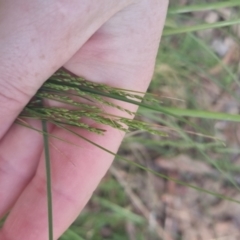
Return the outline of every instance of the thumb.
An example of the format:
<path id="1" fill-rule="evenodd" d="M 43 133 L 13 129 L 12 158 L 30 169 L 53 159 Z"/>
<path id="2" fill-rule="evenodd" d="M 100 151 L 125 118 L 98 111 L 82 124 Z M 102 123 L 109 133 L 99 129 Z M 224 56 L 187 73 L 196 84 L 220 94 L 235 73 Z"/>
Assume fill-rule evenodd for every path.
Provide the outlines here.
<path id="1" fill-rule="evenodd" d="M 24 0 L 20 1 L 8 0 L 1 1 L 0 16 L 0 57 L 0 73 L 1 71 L 0 81 L 0 140 L 23 108 L 40 87 L 44 81 L 73 56 L 75 52 L 79 49 L 96 30 L 113 15 L 127 5 L 129 1 L 126 0 L 121 2 L 110 0 L 105 1 L 104 4 L 97 0 L 90 1 L 86 0 L 70 1 L 61 1 L 57 0 L 45 1 L 38 1 Z"/>

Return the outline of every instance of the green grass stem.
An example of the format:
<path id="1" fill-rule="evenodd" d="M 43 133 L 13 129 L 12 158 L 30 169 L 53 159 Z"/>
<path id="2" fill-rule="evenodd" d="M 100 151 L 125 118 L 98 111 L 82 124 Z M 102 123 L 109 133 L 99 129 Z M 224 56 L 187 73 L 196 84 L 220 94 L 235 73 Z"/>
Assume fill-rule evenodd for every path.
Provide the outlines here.
<path id="1" fill-rule="evenodd" d="M 226 21 L 222 21 L 210 24 L 211 23 L 207 23 L 193 26 L 183 27 L 179 27 L 179 26 L 175 28 L 171 29 L 165 29 L 163 32 L 163 36 L 168 36 L 178 34 L 186 33 L 203 30 L 211 29 L 216 28 L 220 28 L 234 25 L 240 23 L 240 19 L 234 19 L 232 20 Z"/>
<path id="2" fill-rule="evenodd" d="M 170 8 L 168 11 L 169 14 L 178 14 L 194 12 L 203 11 L 221 9 L 219 8 L 224 8 L 235 7 L 240 6 L 240 1 L 238 0 L 233 0 L 231 1 L 218 2 L 210 3 L 209 2 L 204 4 L 198 5 L 194 5 L 179 7 Z"/>
<path id="3" fill-rule="evenodd" d="M 220 112 L 212 112 L 200 110 L 190 109 L 185 109 L 169 107 L 161 107 L 162 114 L 163 113 L 170 113 L 171 116 L 186 117 L 200 118 L 204 119 L 208 119 L 224 121 L 240 122 L 240 115 L 238 114 L 231 114 Z M 142 108 L 141 111 L 147 111 L 155 110 L 156 112 L 156 109 L 149 109 L 145 108 L 144 110 Z"/>
<path id="4" fill-rule="evenodd" d="M 48 212 L 48 226 L 49 240 L 53 240 L 53 220 L 52 205 L 52 201 L 51 182 L 51 173 L 50 156 L 49 147 L 48 134 L 45 134 L 48 132 L 47 128 L 47 124 L 45 120 L 43 120 L 42 123 L 43 134 L 44 140 L 45 159 L 46 171 L 47 192 L 47 196 Z"/>

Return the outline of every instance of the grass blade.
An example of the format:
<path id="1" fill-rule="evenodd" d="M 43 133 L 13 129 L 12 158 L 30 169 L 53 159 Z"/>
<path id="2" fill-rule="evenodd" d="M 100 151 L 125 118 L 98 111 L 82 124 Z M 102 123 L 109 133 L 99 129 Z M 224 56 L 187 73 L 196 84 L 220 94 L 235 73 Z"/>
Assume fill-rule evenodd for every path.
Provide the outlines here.
<path id="1" fill-rule="evenodd" d="M 216 112 L 211 112 L 198 110 L 186 109 L 173 108 L 169 107 L 165 107 L 158 105 L 151 105 L 140 102 L 120 96 L 103 92 L 98 90 L 85 87 L 81 87 L 81 90 L 87 92 L 97 95 L 114 99 L 126 102 L 145 108 L 149 110 L 153 110 L 170 116 L 176 117 L 180 120 L 184 120 L 179 118 L 182 118 L 180 117 L 193 117 L 207 119 L 222 120 L 229 121 L 240 122 L 240 115 L 236 115 L 224 113 Z M 72 86 L 71 83 L 63 83 L 67 86 Z M 238 21 L 239 21 L 240 24 L 240 18 Z"/>
<path id="2" fill-rule="evenodd" d="M 161 109 L 163 113 L 167 112 L 171 114 L 171 116 L 186 117 L 190 117 L 206 119 L 218 120 L 225 121 L 240 122 L 240 115 L 238 114 L 231 114 L 219 112 L 212 112 L 199 110 L 189 109 L 185 109 L 166 107 L 161 107 Z M 147 109 L 146 106 L 143 110 L 143 108 L 139 108 L 141 112 L 155 110 L 153 111 L 157 111 L 157 109 Z"/>
<path id="3" fill-rule="evenodd" d="M 240 1 L 238 0 L 232 0 L 234 1 L 217 2 L 213 3 L 209 3 L 198 5 L 187 6 L 172 8 L 169 9 L 168 13 L 173 14 L 177 14 L 193 12 L 201 11 L 214 10 L 222 8 L 233 7 L 240 6 Z"/>
<path id="4" fill-rule="evenodd" d="M 42 123 L 43 134 L 44 140 L 45 161 L 46 169 L 46 174 L 47 190 L 47 194 L 48 212 L 48 226 L 49 236 L 49 240 L 53 240 L 53 222 L 52 205 L 52 201 L 51 182 L 51 170 L 50 159 L 49 146 L 47 125 L 46 121 L 43 120 Z"/>
<path id="5" fill-rule="evenodd" d="M 62 235 L 64 236 L 61 236 L 60 240 L 71 240 L 69 239 L 74 240 L 85 240 L 82 238 L 72 230 L 70 229 L 69 229 Z"/>
<path id="6" fill-rule="evenodd" d="M 210 24 L 211 23 L 207 23 L 193 26 L 187 27 L 181 27 L 170 29 L 165 29 L 163 32 L 163 36 L 168 36 L 177 34 L 193 32 L 195 31 L 211 29 L 216 28 L 220 28 L 229 26 L 233 25 L 238 24 L 240 23 L 240 19 L 233 19 L 235 20 L 223 21 L 222 21 Z"/>
<path id="7" fill-rule="evenodd" d="M 94 197 L 93 200 L 94 201 L 100 204 L 101 206 L 106 208 L 116 213 L 123 218 L 128 219 L 136 224 L 142 224 L 146 223 L 146 221 L 143 217 L 132 212 L 128 209 L 122 207 L 112 202 L 101 197 Z"/>

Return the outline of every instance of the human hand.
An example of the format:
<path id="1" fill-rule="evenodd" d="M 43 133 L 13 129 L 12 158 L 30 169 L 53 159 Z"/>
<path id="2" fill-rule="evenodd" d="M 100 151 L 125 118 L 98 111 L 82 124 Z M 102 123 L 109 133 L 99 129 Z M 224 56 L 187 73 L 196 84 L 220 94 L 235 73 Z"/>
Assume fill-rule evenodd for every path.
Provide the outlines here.
<path id="1" fill-rule="evenodd" d="M 13 240 L 17 239 L 32 240 L 40 240 L 47 239 L 47 203 L 43 143 L 41 134 L 13 123 L 16 118 L 23 108 L 47 78 L 51 76 L 57 69 L 63 66 L 69 71 L 92 81 L 99 82 L 126 89 L 141 91 L 146 91 L 152 75 L 161 32 L 164 22 L 167 6 L 167 0 L 123 0 L 119 1 L 111 0 L 76 0 L 67 2 L 62 0 L 40 1 L 21 0 L 23 1 L 2 0 L 0 11 L 0 49 L 1 58 L 0 70 L 1 74 L 0 85 L 0 218 L 11 209 L 9 216 L 0 234 L 0 240 Z M 67 141 L 77 143 L 81 148 L 51 138 L 52 189 L 53 199 L 54 235 L 57 239 L 74 220 L 90 198 L 92 193 L 111 164 L 113 157 L 100 149 L 61 129 L 52 126 L 49 132 Z M 103 126 L 107 131 L 103 137 L 80 129 L 73 129 L 77 132 L 115 153 L 123 139 L 123 133 L 109 127 Z M 34 120 L 26 120 L 29 124 L 41 130 L 41 123 Z M 136 107 L 126 103 L 120 103 L 124 107 L 136 111 Z M 111 110 L 114 115 L 117 110 Z"/>

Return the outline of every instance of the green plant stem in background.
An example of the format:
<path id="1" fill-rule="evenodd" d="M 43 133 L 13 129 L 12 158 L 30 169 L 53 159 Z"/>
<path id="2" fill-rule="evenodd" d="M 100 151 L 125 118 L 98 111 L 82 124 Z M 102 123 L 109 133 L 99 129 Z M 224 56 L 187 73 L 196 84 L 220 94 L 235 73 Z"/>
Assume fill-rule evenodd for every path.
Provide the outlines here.
<path id="1" fill-rule="evenodd" d="M 42 123 L 43 134 L 44 140 L 45 159 L 46 171 L 47 192 L 48 213 L 48 216 L 49 240 L 53 240 L 53 222 L 52 205 L 52 201 L 51 182 L 51 168 L 50 161 L 49 144 L 47 130 L 47 124 L 45 120 L 43 120 Z"/>
<path id="2" fill-rule="evenodd" d="M 203 24 L 187 27 L 178 27 L 171 29 L 165 29 L 163 32 L 163 36 L 168 36 L 182 33 L 186 33 L 195 31 L 211 29 L 216 28 L 218 28 L 230 26 L 240 23 L 240 19 L 233 19 L 235 20 L 223 21 L 222 21 L 210 24 L 210 23 Z"/>
<path id="3" fill-rule="evenodd" d="M 233 7 L 240 6 L 240 1 L 238 0 L 232 0 L 234 1 L 217 2 L 213 3 L 209 3 L 198 5 L 186 6 L 174 8 L 170 8 L 168 11 L 169 14 L 176 14 L 187 13 L 200 11 L 213 10 L 219 9 L 222 8 Z"/>
<path id="4" fill-rule="evenodd" d="M 211 112 L 199 110 L 189 109 L 185 109 L 166 107 L 161 107 L 161 111 L 162 109 L 164 114 L 166 112 L 174 116 L 181 117 L 191 117 L 196 118 L 209 119 L 225 121 L 240 122 L 240 115 L 238 114 L 231 114 L 219 112 Z M 151 109 L 144 108 L 140 108 L 141 112 L 147 111 L 151 111 Z"/>
<path id="5" fill-rule="evenodd" d="M 211 57 L 218 62 L 229 75 L 236 84 L 240 87 L 240 82 L 239 82 L 237 74 L 234 74 L 231 68 L 225 64 L 224 63 L 210 47 L 200 39 L 193 34 L 191 33 L 189 33 L 189 36 L 198 44 L 208 53 L 210 57 Z M 230 92 L 226 89 L 231 95 L 234 93 Z M 234 96 L 235 98 L 238 96 Z"/>
<path id="6" fill-rule="evenodd" d="M 61 240 L 85 240 L 79 236 L 73 231 L 70 229 L 68 229 L 61 238 Z"/>

